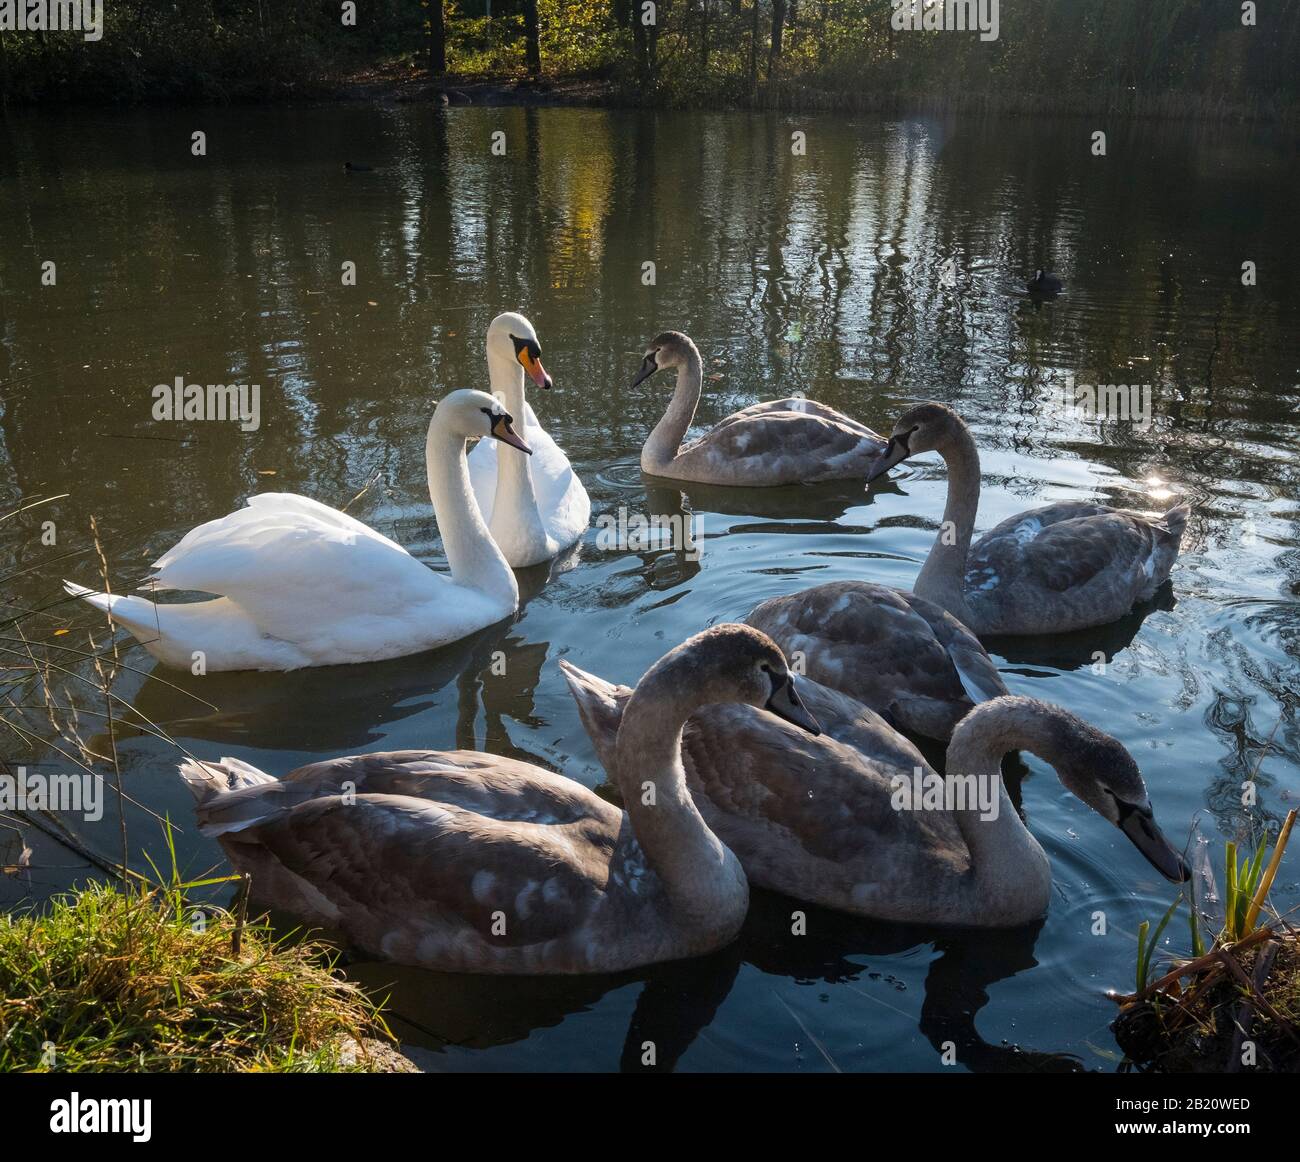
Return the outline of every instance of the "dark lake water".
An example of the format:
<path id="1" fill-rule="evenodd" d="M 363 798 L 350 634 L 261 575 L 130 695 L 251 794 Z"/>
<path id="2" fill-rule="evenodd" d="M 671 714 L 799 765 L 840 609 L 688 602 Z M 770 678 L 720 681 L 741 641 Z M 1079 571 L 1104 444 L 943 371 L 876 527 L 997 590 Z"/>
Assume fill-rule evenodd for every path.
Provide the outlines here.
<path id="1" fill-rule="evenodd" d="M 1183 497 L 1193 510 L 1171 591 L 1121 624 L 1060 639 L 1023 639 L 992 651 L 1011 689 L 1061 703 L 1120 738 L 1139 760 L 1165 831 L 1181 845 L 1195 826 L 1219 865 L 1224 838 L 1254 836 L 1300 801 L 1300 424 L 1294 144 L 1245 131 L 1112 127 L 1104 159 L 1090 154 L 1091 124 L 722 114 L 658 115 L 590 110 L 332 107 L 21 115 L 0 122 L 0 484 L 5 512 L 45 496 L 70 495 L 0 526 L 9 601 L 27 634 L 84 649 L 97 615 L 60 601 L 62 576 L 94 584 L 93 516 L 117 591 L 192 526 L 235 509 L 252 492 L 289 489 L 340 506 L 376 481 L 349 510 L 435 566 L 442 556 L 424 485 L 424 435 L 433 403 L 452 388 L 486 385 L 484 329 L 499 310 L 521 309 L 536 325 L 557 390 L 532 402 L 587 484 L 595 513 L 695 513 L 704 537 L 698 562 L 673 551 L 607 551 L 590 531 L 570 569 L 522 575 L 528 601 L 516 623 L 444 651 L 380 664 L 294 673 L 193 676 L 160 669 L 127 638 L 115 694 L 200 756 L 234 755 L 276 774 L 313 759 L 377 749 L 475 747 L 527 757 L 596 787 L 604 778 L 555 664 L 560 655 L 610 679 L 632 682 L 664 651 L 708 624 L 741 618 L 761 599 L 838 578 L 911 585 L 942 511 L 946 477 L 938 457 L 921 457 L 887 483 L 762 491 L 648 487 L 637 467 L 638 448 L 669 398 L 664 379 L 628 391 L 647 338 L 671 326 L 694 336 L 708 367 L 701 425 L 754 401 L 802 391 L 884 430 L 911 402 L 939 398 L 964 412 L 981 446 L 984 488 L 977 533 L 1023 507 L 1068 497 L 1160 509 Z M 647 1039 L 680 1070 L 936 1070 L 946 1041 L 964 1069 L 1044 1067 L 1066 1052 L 1101 1070 L 1118 1062 L 1104 989 L 1131 987 L 1137 924 L 1162 914 L 1174 890 L 1033 759 L 1020 790 L 1028 825 L 1050 855 L 1056 880 L 1046 921 L 1029 929 L 974 935 L 870 924 L 813 910 L 808 936 L 790 936 L 790 902 L 759 894 L 741 941 L 712 957 L 612 979 L 474 980 L 357 962 L 349 970 L 370 984 L 393 983 L 394 1027 L 438 1069 L 614 1070 Z M 225 868 L 219 847 L 197 836 L 172 747 L 143 729 L 117 726 L 133 863 L 163 848 L 155 813 L 175 819 L 183 871 Z M 261 384 L 262 426 L 153 423 L 152 386 L 174 381 Z M 1068 374 L 1081 383 L 1150 385 L 1152 424 L 1095 423 L 1058 405 Z M 42 895 L 90 874 L 80 858 L 35 833 L 32 876 L 0 879 L 0 901 Z M 78 654 L 67 653 L 67 694 L 92 749 L 109 748 Z M 1029 302 L 1022 284 L 1038 265 L 1056 270 L 1069 291 L 1051 304 Z M 99 824 L 73 824 L 91 848 L 110 858 L 121 848 L 115 806 Z M 5 760 L 67 764 L 10 736 Z M 1274 894 L 1282 907 L 1300 902 L 1294 857 Z M 1243 810 L 1239 787 L 1258 768 L 1259 805 Z M 207 157 L 190 155 L 192 131 L 207 133 Z M 807 156 L 791 156 L 792 131 L 807 133 Z M 358 286 L 341 286 L 343 262 L 357 263 Z M 56 262 L 57 285 L 39 285 L 44 261 Z M 1257 286 L 1242 286 L 1242 263 L 1257 263 Z M 505 131 L 506 157 L 489 152 L 494 131 Z M 57 544 L 41 544 L 43 520 L 55 521 Z M 376 167 L 348 177 L 344 159 Z"/>

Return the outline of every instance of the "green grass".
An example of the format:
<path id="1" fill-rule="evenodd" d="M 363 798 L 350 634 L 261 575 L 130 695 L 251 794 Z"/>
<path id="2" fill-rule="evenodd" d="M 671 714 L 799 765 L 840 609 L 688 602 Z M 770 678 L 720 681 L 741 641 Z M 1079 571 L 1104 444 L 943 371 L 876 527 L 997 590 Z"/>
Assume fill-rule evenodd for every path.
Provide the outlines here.
<path id="1" fill-rule="evenodd" d="M 1236 842 L 1225 843 L 1224 923 L 1207 950 L 1194 894 L 1190 890 L 1179 893 L 1152 933 L 1150 921 L 1143 921 L 1138 928 L 1135 994 L 1112 996 L 1122 1006 L 1112 1027 L 1129 1063 L 1166 1072 L 1209 1071 L 1244 1068 L 1290 1072 L 1300 1069 L 1300 932 L 1285 917 L 1265 908 L 1298 814 L 1289 811 L 1275 840 L 1259 842 L 1252 853 L 1241 854 Z M 1157 978 L 1152 968 L 1166 926 L 1186 898 L 1190 914 L 1191 959 L 1174 959 L 1172 970 Z M 1247 1062 L 1242 1048 L 1248 1041 L 1255 1055 Z"/>
<path id="2" fill-rule="evenodd" d="M 207 908 L 205 924 L 196 922 L 193 910 L 176 910 L 179 884 L 165 889 L 123 890 L 106 884 L 93 884 L 54 899 L 43 912 L 0 918 L 0 1071 L 315 1072 L 367 1069 L 366 1061 L 355 1062 L 344 1056 L 344 1046 L 390 1036 L 377 1008 L 358 987 L 335 976 L 325 949 L 314 943 L 276 940 L 264 922 L 249 922 L 239 932 L 238 955 L 231 948 L 240 920 L 230 913 Z"/>
<path id="3" fill-rule="evenodd" d="M 1153 955 L 1165 929 L 1182 900 L 1181 895 L 1171 904 L 1148 941 L 1149 921 L 1143 920 L 1139 927 L 1138 938 L 1138 956 L 1136 968 L 1136 988 L 1139 993 L 1145 988 L 1148 982 Z"/>

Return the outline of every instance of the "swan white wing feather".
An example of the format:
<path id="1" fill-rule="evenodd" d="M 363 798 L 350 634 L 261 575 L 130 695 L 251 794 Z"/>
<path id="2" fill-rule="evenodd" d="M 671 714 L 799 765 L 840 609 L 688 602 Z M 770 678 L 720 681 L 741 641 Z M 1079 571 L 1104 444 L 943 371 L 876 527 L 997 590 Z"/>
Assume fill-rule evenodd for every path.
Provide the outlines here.
<path id="1" fill-rule="evenodd" d="M 540 424 L 531 406 L 525 402 L 523 437 L 533 451 L 529 462 L 540 518 L 547 534 L 562 548 L 576 541 L 586 529 L 590 521 L 590 498 L 565 454 Z M 471 485 L 485 523 L 491 524 L 497 483 L 498 441 L 482 439 L 468 457 Z"/>
<path id="2" fill-rule="evenodd" d="M 194 530 L 156 563 L 160 587 L 208 592 L 232 599 L 265 634 L 299 644 L 311 656 L 345 661 L 390 656 L 393 649 L 415 641 L 431 646 L 459 637 L 506 615 L 496 602 L 429 569 L 400 546 L 343 513 L 298 495 L 271 493 L 250 498 L 249 506 Z"/>

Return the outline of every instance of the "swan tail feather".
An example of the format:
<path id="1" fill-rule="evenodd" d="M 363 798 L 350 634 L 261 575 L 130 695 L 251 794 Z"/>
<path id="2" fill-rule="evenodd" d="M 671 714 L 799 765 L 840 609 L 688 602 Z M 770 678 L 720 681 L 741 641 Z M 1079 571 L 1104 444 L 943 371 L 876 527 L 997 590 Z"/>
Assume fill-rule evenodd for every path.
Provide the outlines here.
<path id="1" fill-rule="evenodd" d="M 1176 540 L 1181 538 L 1190 515 L 1190 506 L 1184 503 L 1176 506 L 1167 511 L 1160 520 L 1168 532 L 1171 538 Z"/>
<path id="2" fill-rule="evenodd" d="M 249 787 L 278 782 L 276 778 L 241 760 L 223 756 L 219 761 L 210 762 L 188 759 L 179 764 L 179 771 L 197 802 L 202 803 L 215 796 Z"/>
<path id="3" fill-rule="evenodd" d="M 595 748 L 602 765 L 611 773 L 616 740 L 624 709 L 631 692 L 629 688 L 612 684 L 561 659 L 558 664 L 578 708 L 581 721 Z"/>
<path id="4" fill-rule="evenodd" d="M 259 787 L 279 784 L 280 780 L 241 760 L 223 756 L 219 761 L 211 762 L 188 759 L 178 765 L 179 772 L 197 801 L 195 809 L 200 833 L 211 838 L 244 830 L 261 822 L 281 809 L 286 804 L 270 803 L 261 795 L 235 795 L 235 793 Z"/>
<path id="5" fill-rule="evenodd" d="M 157 606 L 153 602 L 138 597 L 98 592 L 65 579 L 63 585 L 67 593 L 84 601 L 107 614 L 117 623 L 143 642 L 155 641 L 159 635 Z"/>

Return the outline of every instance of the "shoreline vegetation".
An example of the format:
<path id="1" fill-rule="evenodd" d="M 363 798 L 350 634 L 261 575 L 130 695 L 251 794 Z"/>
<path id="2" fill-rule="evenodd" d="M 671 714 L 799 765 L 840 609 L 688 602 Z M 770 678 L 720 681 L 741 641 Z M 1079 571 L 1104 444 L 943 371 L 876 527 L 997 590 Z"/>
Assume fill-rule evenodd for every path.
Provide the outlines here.
<path id="1" fill-rule="evenodd" d="M 354 100 L 472 104 L 554 104 L 666 108 L 741 108 L 937 115 L 959 113 L 1291 123 L 1299 106 L 1294 61 L 1300 57 L 1300 0 L 1282 0 L 1248 19 L 1239 6 L 1175 0 L 1163 5 L 1115 4 L 1099 0 L 1001 0 L 994 40 L 983 40 L 978 30 L 900 30 L 891 0 L 659 0 L 647 25 L 640 0 L 382 0 L 358 8 L 355 25 L 342 24 L 339 5 L 309 0 L 211 0 L 203 6 L 153 0 L 104 5 L 102 39 L 87 42 L 80 31 L 0 31 L 0 97 L 7 106 L 64 104 L 213 103 Z"/>
<path id="2" fill-rule="evenodd" d="M 1221 898 L 1207 863 L 1202 870 L 1208 889 L 1200 901 L 1193 895 L 1188 901 L 1189 955 L 1173 958 L 1167 972 L 1152 980 L 1153 958 L 1168 925 L 1185 899 L 1180 893 L 1152 932 L 1149 920 L 1139 926 L 1135 993 L 1111 997 L 1121 1008 L 1111 1028 L 1129 1067 L 1145 1072 L 1185 1073 L 1300 1072 L 1300 930 L 1284 916 L 1274 915 L 1261 924 L 1270 890 L 1276 880 L 1298 813 L 1289 811 L 1272 843 L 1265 840 L 1239 858 L 1236 842 L 1227 842 L 1224 855 L 1224 885 Z M 1222 924 L 1207 949 L 1204 935 L 1213 918 Z M 1216 916 L 1210 909 L 1220 905 L 1223 910 Z"/>
<path id="3" fill-rule="evenodd" d="M 164 889 L 94 883 L 54 898 L 38 911 L 0 916 L 0 1072 L 419 1072 L 409 1060 L 392 1048 L 393 1037 L 374 1002 L 356 985 L 333 972 L 337 954 L 320 943 L 275 936 L 266 919 L 248 920 L 241 911 L 191 905 L 182 892 L 191 885 L 173 883 Z"/>

